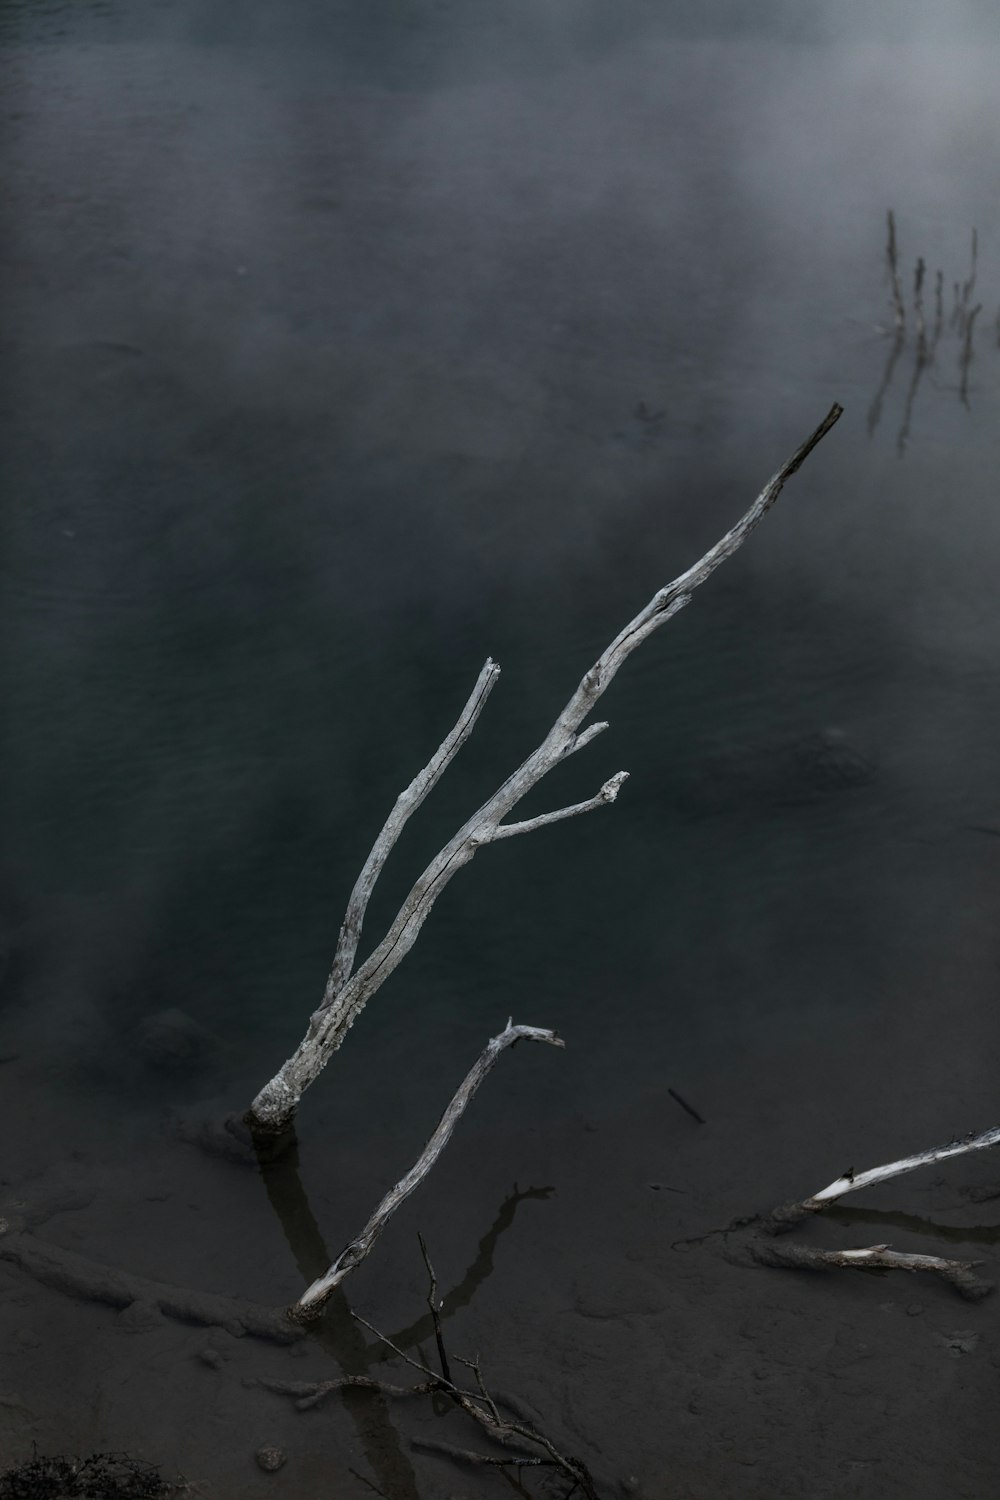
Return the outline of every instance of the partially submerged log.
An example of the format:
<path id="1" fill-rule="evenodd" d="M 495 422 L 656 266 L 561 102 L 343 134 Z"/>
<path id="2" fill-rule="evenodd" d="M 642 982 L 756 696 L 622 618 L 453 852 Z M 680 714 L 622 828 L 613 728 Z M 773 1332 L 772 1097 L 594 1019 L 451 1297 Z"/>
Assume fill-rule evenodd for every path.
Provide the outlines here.
<path id="1" fill-rule="evenodd" d="M 36 1280 L 70 1295 L 106 1304 L 121 1310 L 132 1307 L 149 1308 L 183 1322 L 219 1327 L 237 1338 L 246 1334 L 273 1342 L 290 1343 L 303 1336 L 303 1329 L 290 1319 L 285 1310 L 226 1296 L 182 1288 L 115 1269 L 37 1237 L 17 1218 L 0 1218 L 0 1258 L 18 1265 Z"/>
<path id="2" fill-rule="evenodd" d="M 988 1149 L 1000 1143 L 1000 1124 L 982 1132 L 971 1132 L 964 1136 L 955 1138 L 943 1145 L 927 1149 L 896 1161 L 859 1172 L 850 1167 L 826 1187 L 801 1201 L 785 1205 L 773 1211 L 767 1225 L 775 1233 L 785 1232 L 849 1194 L 921 1168 L 961 1155 Z"/>
<path id="3" fill-rule="evenodd" d="M 974 1268 L 982 1262 L 967 1262 L 929 1255 L 898 1252 L 885 1244 L 839 1251 L 820 1249 L 783 1241 L 756 1239 L 750 1242 L 749 1250 L 753 1259 L 764 1266 L 825 1271 L 836 1268 L 857 1269 L 871 1272 L 897 1270 L 934 1273 L 952 1285 L 966 1300 L 980 1301 L 994 1290 L 993 1283 L 975 1275 Z"/>
<path id="4" fill-rule="evenodd" d="M 751 1257 L 761 1265 L 825 1270 L 836 1267 L 876 1270 L 931 1271 L 943 1277 L 967 1300 L 980 1300 L 993 1290 L 993 1283 L 975 1275 L 974 1268 L 982 1262 L 968 1262 L 934 1256 L 896 1252 L 887 1245 L 837 1251 L 818 1249 L 796 1244 L 776 1244 L 773 1239 L 757 1238 L 749 1246 Z M 972 1132 L 943 1144 L 861 1172 L 849 1168 L 824 1188 L 806 1199 L 779 1207 L 761 1222 L 763 1234 L 780 1237 L 847 1195 L 929 1165 L 1000 1145 L 1000 1124 L 982 1132 Z"/>

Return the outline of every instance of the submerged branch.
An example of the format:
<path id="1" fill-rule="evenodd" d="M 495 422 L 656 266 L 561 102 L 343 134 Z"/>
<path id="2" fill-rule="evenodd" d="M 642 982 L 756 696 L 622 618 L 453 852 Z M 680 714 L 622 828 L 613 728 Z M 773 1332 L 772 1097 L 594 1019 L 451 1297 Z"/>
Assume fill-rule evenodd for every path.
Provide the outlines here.
<path id="1" fill-rule="evenodd" d="M 975 1275 L 974 1268 L 982 1262 L 966 1262 L 935 1256 L 897 1252 L 885 1243 L 865 1248 L 838 1251 L 818 1249 L 793 1243 L 755 1239 L 749 1246 L 751 1257 L 760 1264 L 771 1267 L 825 1271 L 836 1268 L 858 1269 L 872 1272 L 900 1270 L 912 1273 L 921 1271 L 935 1273 L 950 1284 L 967 1300 L 978 1301 L 990 1294 L 994 1285 Z"/>
<path id="2" fill-rule="evenodd" d="M 857 1172 L 849 1168 L 826 1187 L 801 1201 L 785 1205 L 773 1211 L 766 1222 L 771 1233 L 782 1234 L 795 1227 L 806 1219 L 835 1203 L 846 1195 L 953 1157 L 991 1148 L 1000 1143 L 1000 1124 L 980 1133 L 971 1132 L 965 1136 L 890 1163 Z"/>

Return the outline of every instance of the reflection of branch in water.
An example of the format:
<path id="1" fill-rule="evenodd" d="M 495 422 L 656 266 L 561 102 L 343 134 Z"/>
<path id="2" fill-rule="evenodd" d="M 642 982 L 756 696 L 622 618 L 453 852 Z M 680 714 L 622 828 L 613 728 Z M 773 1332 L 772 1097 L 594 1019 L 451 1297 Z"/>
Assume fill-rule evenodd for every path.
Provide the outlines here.
<path id="1" fill-rule="evenodd" d="M 897 438 L 897 453 L 899 457 L 903 456 L 909 438 L 914 405 L 918 388 L 928 363 L 928 359 L 925 341 L 922 336 L 918 346 L 915 366 L 907 392 L 902 423 Z"/>
<path id="2" fill-rule="evenodd" d="M 926 368 L 934 363 L 945 325 L 945 284 L 943 270 L 935 271 L 933 321 L 929 319 L 924 300 L 927 269 L 923 257 L 918 257 L 915 266 L 912 292 L 915 362 L 908 381 L 896 443 L 897 453 L 902 458 L 909 443 L 916 399 Z M 970 372 L 974 354 L 975 323 L 983 304 L 969 305 L 978 275 L 978 233 L 972 228 L 968 276 L 952 282 L 952 303 L 947 327 L 955 331 L 962 342 L 958 363 L 959 384 L 949 388 L 956 390 L 963 405 L 969 409 Z M 898 247 L 894 214 L 888 210 L 888 240 L 886 252 L 895 311 L 895 334 L 887 355 L 881 381 L 868 411 L 867 426 L 869 437 L 873 436 L 882 418 L 883 408 L 906 339 L 905 318 L 900 280 Z M 999 311 L 996 320 L 996 344 L 1000 349 L 1000 315 Z M 934 380 L 933 385 L 942 389 L 941 381 Z"/>
<path id="3" fill-rule="evenodd" d="M 914 282 L 914 308 L 917 333 L 916 362 L 907 393 L 902 423 L 897 438 L 897 452 L 899 457 L 903 456 L 910 433 L 912 416 L 916 395 L 925 367 L 929 363 L 923 302 L 923 286 L 925 271 L 925 262 L 921 256 L 916 263 Z"/>
<path id="4" fill-rule="evenodd" d="M 968 315 L 965 326 L 965 338 L 960 362 L 961 380 L 959 395 L 963 405 L 968 409 L 968 387 L 969 371 L 973 357 L 973 341 L 975 320 L 983 305 L 979 302 Z"/>
<path id="5" fill-rule="evenodd" d="M 925 344 L 926 334 L 923 301 L 923 286 L 925 274 L 925 262 L 921 256 L 916 263 L 914 282 L 914 306 L 918 343 L 918 348 Z"/>
<path id="6" fill-rule="evenodd" d="M 886 363 L 882 379 L 868 412 L 867 427 L 869 437 L 873 436 L 881 418 L 883 402 L 892 381 L 896 365 L 904 345 L 904 335 L 900 329 L 895 336 Z"/>
<path id="7" fill-rule="evenodd" d="M 896 329 L 901 334 L 905 325 L 905 312 L 898 268 L 898 254 L 894 213 L 890 208 L 887 212 L 887 258 L 890 276 Z"/>
<path id="8" fill-rule="evenodd" d="M 943 324 L 943 272 L 939 269 L 936 273 L 935 288 L 935 312 L 930 357 L 932 360 L 941 335 Z"/>
<path id="9" fill-rule="evenodd" d="M 324 1272 L 330 1262 L 330 1256 L 300 1178 L 297 1143 L 293 1145 L 277 1159 L 260 1162 L 261 1176 L 271 1204 L 282 1227 L 298 1268 L 306 1280 Z M 478 1244 L 476 1256 L 458 1283 L 441 1301 L 440 1310 L 445 1319 L 469 1303 L 477 1290 L 492 1273 L 494 1252 L 499 1238 L 512 1224 L 518 1205 L 529 1199 L 546 1200 L 555 1192 L 554 1186 L 530 1187 L 522 1191 L 516 1185 L 503 1201 L 492 1224 Z M 333 1334 L 335 1344 L 340 1333 L 350 1333 L 352 1344 L 359 1336 L 346 1301 L 342 1296 L 318 1327 Z M 394 1342 L 410 1347 L 430 1335 L 432 1324 L 425 1316 L 394 1336 Z M 362 1368 L 368 1369 L 370 1362 L 366 1351 Z"/>
<path id="10" fill-rule="evenodd" d="M 330 1263 L 330 1256 L 299 1175 L 298 1146 L 294 1143 L 276 1159 L 260 1159 L 260 1172 L 270 1203 L 284 1232 L 298 1269 L 307 1283 L 323 1272 Z M 403 1449 L 384 1395 L 345 1389 L 341 1399 L 355 1425 L 365 1456 L 378 1482 L 378 1493 L 392 1496 L 394 1500 L 419 1500 L 413 1466 Z M 353 1373 L 367 1371 L 372 1361 L 369 1345 L 351 1314 L 345 1295 L 338 1290 L 329 1302 L 323 1321 L 309 1332 L 332 1355 L 343 1370 Z"/>
<path id="11" fill-rule="evenodd" d="M 959 327 L 960 331 L 967 329 L 970 318 L 968 311 L 969 301 L 976 282 L 976 276 L 978 241 L 977 230 L 973 227 L 971 241 L 971 259 L 970 274 L 968 278 L 963 284 L 961 293 Z"/>
<path id="12" fill-rule="evenodd" d="M 515 1184 L 513 1192 L 504 1200 L 492 1225 L 480 1241 L 475 1258 L 455 1287 L 441 1300 L 439 1311 L 441 1316 L 446 1319 L 471 1302 L 476 1291 L 492 1273 L 494 1252 L 499 1238 L 512 1223 L 519 1203 L 529 1199 L 545 1200 L 556 1190 L 552 1187 L 529 1188 L 521 1192 Z M 434 1329 L 429 1313 L 393 1336 L 393 1342 L 405 1348 L 411 1347 L 429 1337 Z"/>
<path id="13" fill-rule="evenodd" d="M 1000 1243 L 1000 1225 L 955 1226 L 938 1223 L 932 1220 L 898 1211 L 880 1210 L 861 1210 L 854 1208 L 842 1207 L 828 1210 L 825 1217 L 850 1226 L 857 1223 L 890 1225 L 916 1233 L 954 1242 L 983 1243 Z"/>

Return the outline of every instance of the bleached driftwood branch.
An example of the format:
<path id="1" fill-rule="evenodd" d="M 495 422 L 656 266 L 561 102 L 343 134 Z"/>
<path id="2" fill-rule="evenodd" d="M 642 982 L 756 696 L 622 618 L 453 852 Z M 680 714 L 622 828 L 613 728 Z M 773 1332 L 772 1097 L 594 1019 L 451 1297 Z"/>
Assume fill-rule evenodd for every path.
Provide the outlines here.
<path id="1" fill-rule="evenodd" d="M 949 1158 L 990 1148 L 1000 1143 L 1000 1124 L 980 1133 L 972 1133 L 888 1164 L 871 1168 L 859 1173 L 850 1168 L 826 1187 L 810 1197 L 776 1211 L 772 1218 L 772 1226 L 780 1229 L 792 1227 L 810 1214 L 821 1211 L 848 1194 Z"/>
<path id="2" fill-rule="evenodd" d="M 843 413 L 836 403 L 811 435 L 767 483 L 747 512 L 697 563 L 655 593 L 645 607 L 619 633 L 584 676 L 541 744 L 445 845 L 420 875 L 380 943 L 356 972 L 352 968 L 368 893 L 411 807 L 407 807 L 397 828 L 391 816 L 355 889 L 330 982 L 298 1048 L 255 1098 L 246 1118 L 254 1130 L 278 1134 L 290 1125 L 303 1092 L 317 1077 L 369 999 L 386 980 L 413 945 L 436 900 L 453 876 L 471 861 L 480 848 L 499 839 L 610 802 L 625 776 L 620 772 L 587 803 L 520 824 L 505 825 L 503 821 L 549 771 L 592 740 L 604 724 L 581 727 L 630 654 L 689 602 L 692 593 L 743 543 L 777 499 L 783 487 Z M 464 713 L 470 731 L 481 706 L 478 694 L 483 675 Z M 423 796 L 446 765 L 435 757 L 423 775 L 431 774 Z"/>
<path id="3" fill-rule="evenodd" d="M 411 1169 L 383 1198 L 360 1233 L 344 1248 L 324 1275 L 313 1282 L 289 1312 L 289 1316 L 303 1324 L 319 1316 L 325 1303 L 334 1290 L 368 1255 L 392 1215 L 428 1175 L 451 1136 L 458 1121 L 480 1085 L 505 1050 L 520 1040 L 538 1041 L 561 1047 L 565 1044 L 553 1031 L 524 1025 L 515 1026 L 509 1019 L 504 1031 L 491 1039 L 451 1100 L 423 1151 Z"/>
<path id="4" fill-rule="evenodd" d="M 796 1244 L 776 1243 L 773 1239 L 757 1238 L 750 1244 L 750 1255 L 762 1265 L 814 1269 L 849 1267 L 872 1270 L 888 1269 L 925 1270 L 939 1274 L 969 1300 L 980 1300 L 993 1290 L 993 1284 L 975 1275 L 973 1268 L 981 1262 L 965 1262 L 945 1258 L 892 1251 L 888 1245 L 836 1251 L 816 1249 Z M 776 1209 L 765 1220 L 762 1226 L 768 1235 L 782 1235 L 846 1195 L 938 1162 L 1000 1145 L 1000 1125 L 982 1132 L 974 1133 L 895 1161 L 857 1173 L 851 1168 L 811 1197 Z"/>
<path id="5" fill-rule="evenodd" d="M 454 727 L 424 768 L 399 796 L 370 853 L 352 891 L 341 929 L 337 948 L 324 995 L 323 1005 L 331 1004 L 351 974 L 369 899 L 382 868 L 410 816 L 416 811 L 439 780 L 471 733 L 500 674 L 500 666 L 487 658 L 470 696 Z"/>
<path id="6" fill-rule="evenodd" d="M 862 1248 L 837 1251 L 813 1248 L 799 1244 L 755 1239 L 750 1246 L 750 1253 L 758 1263 L 769 1266 L 798 1269 L 827 1270 L 840 1267 L 874 1271 L 898 1269 L 910 1272 L 927 1271 L 937 1274 L 947 1281 L 967 1300 L 980 1301 L 993 1290 L 993 1284 L 975 1275 L 973 1268 L 982 1262 L 965 1262 L 936 1256 L 898 1252 L 883 1244 Z"/>

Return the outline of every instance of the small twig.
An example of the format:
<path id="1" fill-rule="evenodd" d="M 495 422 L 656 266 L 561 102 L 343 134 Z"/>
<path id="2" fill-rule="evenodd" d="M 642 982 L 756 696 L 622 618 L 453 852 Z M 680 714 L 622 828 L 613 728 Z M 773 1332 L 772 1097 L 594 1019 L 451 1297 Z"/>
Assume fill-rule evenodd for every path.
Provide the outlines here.
<path id="1" fill-rule="evenodd" d="M 481 1372 L 479 1355 L 472 1360 L 456 1356 L 462 1364 L 473 1371 L 478 1389 L 486 1404 L 493 1421 L 498 1427 L 503 1425 L 496 1403 L 485 1386 Z"/>
<path id="2" fill-rule="evenodd" d="M 490 1040 L 446 1108 L 436 1128 L 413 1167 L 384 1197 L 361 1232 L 343 1250 L 324 1275 L 313 1282 L 289 1311 L 289 1316 L 299 1322 L 307 1322 L 318 1316 L 331 1293 L 368 1255 L 392 1215 L 428 1175 L 450 1138 L 458 1121 L 481 1084 L 505 1050 L 522 1039 L 541 1042 L 558 1047 L 564 1047 L 563 1041 L 551 1030 L 522 1025 L 515 1026 L 509 1019 L 506 1028 Z"/>
<path id="3" fill-rule="evenodd" d="M 707 1123 L 697 1110 L 692 1106 L 672 1088 L 668 1087 L 667 1092 L 697 1123 L 702 1124 Z"/>
<path id="4" fill-rule="evenodd" d="M 385 1500 L 390 1500 L 380 1488 L 352 1467 L 348 1465 L 348 1470 L 352 1475 Z"/>
<path id="5" fill-rule="evenodd" d="M 592 799 L 512 824 L 500 824 L 490 833 L 487 841 L 492 842 L 513 836 L 534 831 L 541 827 L 614 803 L 621 787 L 628 778 L 629 772 L 621 771 L 607 781 Z"/>
<path id="6" fill-rule="evenodd" d="M 431 1315 L 443 1379 L 450 1381 L 451 1377 L 443 1335 L 440 1314 L 440 1304 L 436 1298 L 437 1280 L 423 1236 L 419 1231 L 418 1240 L 429 1278 L 429 1286 L 427 1296 L 427 1303 Z"/>
<path id="7" fill-rule="evenodd" d="M 362 1316 L 352 1310 L 351 1316 L 375 1336 L 378 1341 L 386 1345 L 399 1357 L 412 1367 L 431 1377 L 437 1384 L 436 1388 L 441 1389 L 447 1388 L 457 1392 L 458 1388 L 451 1380 L 436 1374 L 430 1367 L 415 1359 L 396 1344 Z"/>

